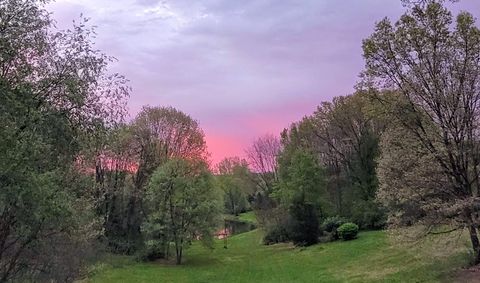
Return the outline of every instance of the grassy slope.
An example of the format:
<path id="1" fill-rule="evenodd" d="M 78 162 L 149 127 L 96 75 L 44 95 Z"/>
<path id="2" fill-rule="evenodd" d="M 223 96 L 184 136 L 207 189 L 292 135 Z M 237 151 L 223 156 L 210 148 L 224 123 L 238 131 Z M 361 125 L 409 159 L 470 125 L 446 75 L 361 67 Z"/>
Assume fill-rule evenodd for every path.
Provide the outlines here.
<path id="1" fill-rule="evenodd" d="M 385 232 L 379 231 L 361 233 L 358 239 L 353 241 L 321 244 L 304 249 L 295 248 L 287 244 L 265 246 L 261 245 L 261 232 L 256 230 L 229 238 L 228 249 L 223 249 L 223 241 L 217 241 L 214 251 L 206 250 L 196 244 L 186 251 L 184 266 L 167 266 L 157 263 L 137 263 L 128 258 L 113 258 L 90 281 L 95 282 L 260 282 L 381 282 L 436 282 L 445 277 L 449 270 L 465 264 L 465 251 L 453 256 L 434 259 L 422 255 L 418 250 L 392 247 Z"/>

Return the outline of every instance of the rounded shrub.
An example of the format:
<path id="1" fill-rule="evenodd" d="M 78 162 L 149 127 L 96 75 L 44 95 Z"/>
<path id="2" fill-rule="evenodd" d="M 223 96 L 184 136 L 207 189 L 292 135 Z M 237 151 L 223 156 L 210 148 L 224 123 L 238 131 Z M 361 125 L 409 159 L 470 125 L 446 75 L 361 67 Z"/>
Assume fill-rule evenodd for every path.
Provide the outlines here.
<path id="1" fill-rule="evenodd" d="M 339 226 L 340 227 L 343 224 L 349 221 L 339 216 L 333 216 L 325 219 L 322 224 L 322 228 L 327 232 L 335 232 Z"/>
<path id="2" fill-rule="evenodd" d="M 344 240 L 350 240 L 355 239 L 358 233 L 359 227 L 354 223 L 348 222 L 350 223 L 345 223 L 340 226 L 337 230 L 339 237 L 343 239 Z"/>
<path id="3" fill-rule="evenodd" d="M 329 217 L 324 220 L 322 224 L 322 229 L 330 235 L 332 241 L 333 240 L 337 240 L 339 237 L 337 231 L 338 228 L 343 224 L 348 222 L 346 219 L 339 216 L 332 216 L 334 217 Z"/>

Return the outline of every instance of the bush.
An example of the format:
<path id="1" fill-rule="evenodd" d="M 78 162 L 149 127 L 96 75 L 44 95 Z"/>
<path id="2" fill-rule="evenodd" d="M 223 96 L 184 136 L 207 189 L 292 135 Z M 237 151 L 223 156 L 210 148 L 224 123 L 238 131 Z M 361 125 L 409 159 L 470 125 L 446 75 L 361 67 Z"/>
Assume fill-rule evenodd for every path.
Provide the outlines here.
<path id="1" fill-rule="evenodd" d="M 372 200 L 367 201 L 358 201 L 353 204 L 352 208 L 352 212 L 350 216 L 351 221 L 357 224 L 362 229 L 367 229 L 372 230 L 381 229 L 385 226 L 386 222 L 386 213 L 385 209 L 378 204 Z"/>
<path id="2" fill-rule="evenodd" d="M 289 242 L 291 239 L 289 232 L 287 227 L 279 225 L 275 226 L 273 226 L 266 234 L 264 237 L 263 241 L 265 245 L 267 245 L 285 242 Z"/>
<path id="3" fill-rule="evenodd" d="M 287 210 L 279 206 L 279 207 L 262 210 L 258 210 L 255 212 L 260 226 L 263 227 L 266 232 L 263 241 L 266 245 L 284 242 L 289 242 L 291 239 L 289 234 L 291 222 L 291 218 Z"/>
<path id="4" fill-rule="evenodd" d="M 138 251 L 136 255 L 136 259 L 140 261 L 151 261 L 162 258 L 165 258 L 165 252 L 166 248 L 165 243 L 155 240 L 147 240 L 149 241 L 145 241 L 144 247 Z"/>
<path id="5" fill-rule="evenodd" d="M 358 225 L 357 225 L 353 223 L 349 222 L 341 225 L 337 230 L 339 237 L 343 239 L 344 240 L 350 240 L 355 239 L 358 233 L 359 228 Z"/>
<path id="6" fill-rule="evenodd" d="M 348 222 L 346 219 L 339 216 L 332 216 L 334 217 L 329 217 L 325 219 L 322 225 L 323 230 L 326 232 L 330 233 L 331 239 L 334 240 L 338 240 L 339 238 L 337 231 L 338 228 L 343 224 Z"/>

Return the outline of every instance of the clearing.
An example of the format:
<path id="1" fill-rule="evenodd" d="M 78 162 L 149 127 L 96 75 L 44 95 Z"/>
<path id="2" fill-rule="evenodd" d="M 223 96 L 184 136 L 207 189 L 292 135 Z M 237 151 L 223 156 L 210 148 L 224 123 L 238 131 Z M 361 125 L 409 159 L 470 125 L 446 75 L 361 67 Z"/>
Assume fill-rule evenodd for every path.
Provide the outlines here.
<path id="1" fill-rule="evenodd" d="M 386 232 L 382 231 L 361 232 L 356 240 L 345 242 L 341 241 L 320 244 L 306 248 L 296 248 L 289 244 L 279 244 L 265 247 L 261 242 L 262 233 L 259 229 L 228 238 L 228 249 L 223 249 L 223 240 L 216 241 L 214 250 L 208 250 L 195 243 L 190 249 L 186 250 L 184 263 L 181 267 L 162 263 L 137 263 L 130 257 L 113 256 L 105 260 L 103 264 L 97 265 L 88 282 L 230 282 L 344 282 L 454 282 L 455 271 L 468 264 L 467 247 L 457 242 L 457 248 L 452 252 L 445 252 L 438 245 L 431 244 L 419 246 L 393 245 Z"/>

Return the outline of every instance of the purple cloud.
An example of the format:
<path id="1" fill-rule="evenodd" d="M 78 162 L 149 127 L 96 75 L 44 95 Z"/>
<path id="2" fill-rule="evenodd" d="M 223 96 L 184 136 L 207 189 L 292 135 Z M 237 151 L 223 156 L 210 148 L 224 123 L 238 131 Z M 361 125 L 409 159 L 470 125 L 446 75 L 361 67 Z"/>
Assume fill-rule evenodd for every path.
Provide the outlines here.
<path id="1" fill-rule="evenodd" d="M 396 20 L 405 10 L 398 0 L 375 0 L 353 1 L 324 0 L 296 1 L 254 0 L 240 1 L 214 0 L 192 1 L 183 0 L 169 1 L 147 0 L 60 0 L 48 5 L 60 27 L 65 27 L 81 13 L 92 18 L 92 24 L 98 26 L 98 47 L 120 60 L 111 67 L 129 77 L 134 90 L 129 103 L 132 118 L 143 105 L 171 105 L 188 113 L 199 120 L 207 135 L 214 161 L 229 155 L 242 155 L 243 151 L 255 137 L 267 133 L 277 133 L 292 122 L 312 112 L 321 101 L 328 100 L 335 96 L 351 93 L 363 66 L 361 40 L 372 33 L 375 22 L 387 16 Z M 453 6 L 455 10 L 468 10 L 478 15 L 480 3 L 474 0 L 464 0 Z"/>

